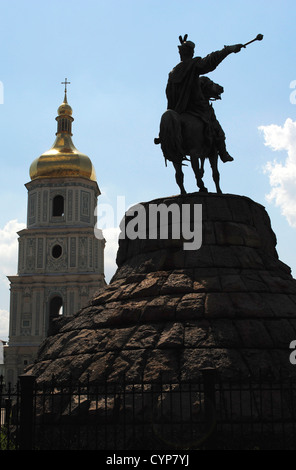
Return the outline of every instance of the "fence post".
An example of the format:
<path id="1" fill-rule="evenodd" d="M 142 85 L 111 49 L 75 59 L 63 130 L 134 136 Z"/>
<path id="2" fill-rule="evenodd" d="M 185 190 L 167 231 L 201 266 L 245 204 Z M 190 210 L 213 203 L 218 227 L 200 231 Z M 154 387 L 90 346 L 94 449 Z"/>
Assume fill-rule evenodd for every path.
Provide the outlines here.
<path id="1" fill-rule="evenodd" d="M 5 398 L 5 425 L 9 426 L 10 422 L 11 404 L 11 398 L 9 397 L 10 398 Z"/>
<path id="2" fill-rule="evenodd" d="M 205 413 L 207 426 L 209 427 L 209 436 L 205 443 L 206 449 L 216 449 L 217 444 L 216 415 L 216 398 L 215 394 L 216 374 L 216 369 L 212 368 L 207 368 L 200 371 L 202 372 L 204 388 L 204 395 Z"/>
<path id="3" fill-rule="evenodd" d="M 21 397 L 20 412 L 20 423 L 19 446 L 20 450 L 32 450 L 33 438 L 33 394 L 35 382 L 35 376 L 30 376 L 22 375 L 19 376 L 20 382 Z"/>

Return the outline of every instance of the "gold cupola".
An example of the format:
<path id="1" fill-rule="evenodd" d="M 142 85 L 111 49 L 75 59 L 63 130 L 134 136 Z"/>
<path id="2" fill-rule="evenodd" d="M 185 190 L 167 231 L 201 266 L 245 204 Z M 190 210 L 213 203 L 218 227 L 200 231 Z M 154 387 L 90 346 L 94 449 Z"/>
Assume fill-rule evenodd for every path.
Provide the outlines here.
<path id="1" fill-rule="evenodd" d="M 66 84 L 69 83 L 66 78 L 65 85 L 65 91 L 64 100 L 58 109 L 58 116 L 56 117 L 57 127 L 56 139 L 51 149 L 47 151 L 33 161 L 30 167 L 30 176 L 31 180 L 47 178 L 82 177 L 96 182 L 96 177 L 95 170 L 89 157 L 76 149 L 72 141 L 72 123 L 74 119 L 72 116 L 72 109 L 67 100 L 67 91 Z"/>

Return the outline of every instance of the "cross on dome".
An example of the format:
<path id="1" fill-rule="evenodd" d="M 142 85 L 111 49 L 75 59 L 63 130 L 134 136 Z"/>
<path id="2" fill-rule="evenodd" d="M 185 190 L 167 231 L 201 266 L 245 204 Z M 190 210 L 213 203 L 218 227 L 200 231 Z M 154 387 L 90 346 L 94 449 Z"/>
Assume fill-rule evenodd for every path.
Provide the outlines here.
<path id="1" fill-rule="evenodd" d="M 66 77 L 64 82 L 62 82 L 60 83 L 65 85 L 65 91 L 64 89 L 66 95 L 67 91 L 67 84 L 70 84 L 72 82 L 68 82 L 67 79 Z"/>

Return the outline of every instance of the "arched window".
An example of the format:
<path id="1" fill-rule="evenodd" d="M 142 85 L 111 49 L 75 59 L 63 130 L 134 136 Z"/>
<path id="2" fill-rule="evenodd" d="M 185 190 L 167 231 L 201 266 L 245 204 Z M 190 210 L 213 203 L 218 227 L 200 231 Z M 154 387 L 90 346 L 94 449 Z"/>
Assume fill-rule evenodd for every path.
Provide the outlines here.
<path id="1" fill-rule="evenodd" d="M 49 305 L 49 310 L 48 329 L 48 333 L 49 335 L 52 330 L 53 326 L 53 321 L 63 315 L 63 301 L 61 296 L 57 295 L 50 300 Z"/>
<path id="2" fill-rule="evenodd" d="M 64 197 L 60 195 L 58 195 L 53 198 L 52 215 L 55 216 L 63 216 L 64 214 Z"/>
<path id="3" fill-rule="evenodd" d="M 59 317 L 59 316 L 63 314 L 63 302 L 61 297 L 60 296 L 56 296 L 51 299 L 50 304 L 49 315 L 50 319 Z"/>

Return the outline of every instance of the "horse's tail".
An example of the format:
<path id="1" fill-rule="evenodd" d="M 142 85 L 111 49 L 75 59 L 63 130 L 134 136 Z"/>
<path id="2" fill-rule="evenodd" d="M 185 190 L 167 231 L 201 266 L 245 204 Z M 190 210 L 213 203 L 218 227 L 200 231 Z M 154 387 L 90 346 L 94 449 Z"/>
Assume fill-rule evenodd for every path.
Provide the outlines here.
<path id="1" fill-rule="evenodd" d="M 183 147 L 183 143 L 181 131 L 181 124 L 180 115 L 176 112 L 172 110 L 168 110 L 161 116 L 159 138 L 154 140 L 156 144 L 160 143 L 163 154 L 166 162 L 168 160 L 174 163 L 182 163 L 182 160 L 186 158 L 185 152 Z"/>

